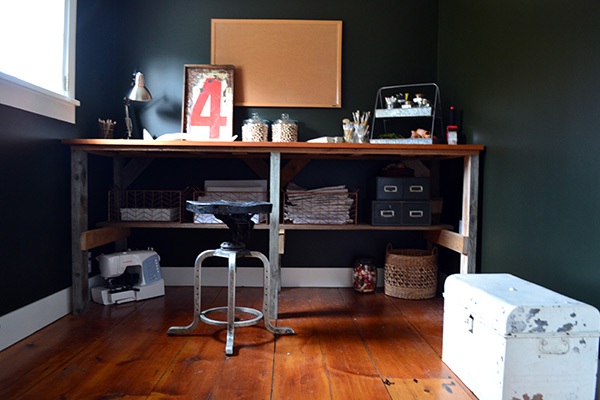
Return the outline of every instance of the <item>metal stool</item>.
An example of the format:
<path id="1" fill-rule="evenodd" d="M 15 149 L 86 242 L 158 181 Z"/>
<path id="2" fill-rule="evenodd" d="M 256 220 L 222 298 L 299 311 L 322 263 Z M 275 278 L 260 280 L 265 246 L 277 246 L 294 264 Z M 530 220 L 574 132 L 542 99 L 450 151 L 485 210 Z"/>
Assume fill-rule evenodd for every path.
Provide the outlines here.
<path id="1" fill-rule="evenodd" d="M 201 321 L 208 324 L 220 326 L 227 326 L 227 338 L 225 352 L 228 356 L 233 354 L 234 328 L 254 325 L 263 319 L 265 327 L 274 334 L 295 334 L 291 327 L 274 327 L 268 318 L 269 297 L 270 289 L 270 262 L 261 252 L 247 250 L 245 245 L 253 228 L 254 223 L 251 219 L 254 214 L 270 213 L 273 205 L 267 202 L 230 202 L 222 201 L 205 203 L 193 201 L 186 201 L 186 209 L 195 213 L 212 214 L 228 226 L 232 235 L 232 242 L 222 242 L 219 249 L 205 251 L 199 254 L 195 262 L 194 309 L 194 319 L 190 325 L 183 327 L 172 327 L 168 329 L 168 335 L 186 334 L 193 332 Z M 263 312 L 251 308 L 235 306 L 236 273 L 236 260 L 243 257 L 251 257 L 260 259 L 264 267 Z M 217 307 L 202 311 L 200 302 L 201 278 L 201 264 L 208 257 L 220 257 L 228 259 L 229 280 L 228 285 L 228 303 L 226 307 Z M 206 315 L 227 310 L 227 321 L 221 321 L 210 318 Z M 253 314 L 255 318 L 235 322 L 235 311 Z"/>

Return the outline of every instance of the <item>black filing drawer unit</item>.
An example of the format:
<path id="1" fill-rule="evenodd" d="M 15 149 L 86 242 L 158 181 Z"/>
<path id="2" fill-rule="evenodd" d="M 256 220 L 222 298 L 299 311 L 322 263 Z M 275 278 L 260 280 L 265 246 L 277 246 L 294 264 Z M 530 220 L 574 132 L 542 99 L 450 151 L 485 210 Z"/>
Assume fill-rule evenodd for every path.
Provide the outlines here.
<path id="1" fill-rule="evenodd" d="M 384 201 L 378 200 L 372 202 L 372 217 L 371 221 L 372 225 L 391 226 L 422 226 L 431 225 L 431 201 Z"/>
<path id="2" fill-rule="evenodd" d="M 428 178 L 402 177 L 376 177 L 376 200 L 430 200 L 430 182 Z"/>
<path id="3" fill-rule="evenodd" d="M 402 201 L 372 201 L 372 217 L 371 221 L 372 225 L 401 225 L 402 215 Z"/>

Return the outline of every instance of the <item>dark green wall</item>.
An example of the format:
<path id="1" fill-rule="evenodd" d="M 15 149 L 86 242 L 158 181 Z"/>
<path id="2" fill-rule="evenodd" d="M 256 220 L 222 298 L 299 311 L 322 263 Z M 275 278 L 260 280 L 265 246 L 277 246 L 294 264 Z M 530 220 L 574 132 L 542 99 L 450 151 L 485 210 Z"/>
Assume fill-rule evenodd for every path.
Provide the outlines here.
<path id="1" fill-rule="evenodd" d="M 80 18 L 90 22 L 89 26 L 82 26 L 88 43 L 111 42 L 112 50 L 105 51 L 100 58 L 95 51 L 89 60 L 82 60 L 89 68 L 78 68 L 79 89 L 91 93 L 99 89 L 102 97 L 94 94 L 91 101 L 94 106 L 82 108 L 93 135 L 99 106 L 111 103 L 114 111 L 105 118 L 122 118 L 122 105 L 115 95 L 122 96 L 127 89 L 132 71 L 137 68 L 143 71 L 154 100 L 146 104 L 134 104 L 136 137 L 140 137 L 139 127 L 143 126 L 154 135 L 180 131 L 181 122 L 181 104 L 183 93 L 183 65 L 188 64 L 210 64 L 211 18 L 321 19 L 343 21 L 342 109 L 327 109 L 235 108 L 234 133 L 240 134 L 242 121 L 256 111 L 269 120 L 276 120 L 284 110 L 299 122 L 300 141 L 324 135 L 341 135 L 341 120 L 350 116 L 353 110 L 372 110 L 378 87 L 392 84 L 435 81 L 437 71 L 437 1 L 399 1 L 390 6 L 365 9 L 364 3 L 352 0 L 342 7 L 333 1 L 277 2 L 263 1 L 188 2 L 137 1 L 106 3 L 100 10 L 98 5 L 87 6 Z M 291 233 L 283 260 L 285 266 L 350 266 L 356 256 L 376 256 L 382 260 L 389 235 L 372 232 L 366 241 L 362 233 L 346 233 L 333 237 L 313 232 Z M 202 186 L 204 179 L 256 179 L 243 164 L 229 161 L 221 164 L 199 160 L 170 161 L 158 160 L 133 184 L 133 188 L 148 189 L 159 187 L 166 189 L 182 189 L 188 185 Z M 182 232 L 137 230 L 130 241 L 132 247 L 152 246 L 160 253 L 163 266 L 190 266 L 199 250 L 214 247 L 227 238 L 225 232 Z M 355 163 L 346 167 L 333 163 L 313 163 L 297 178 L 310 187 L 346 183 L 350 189 L 363 188 L 358 204 L 363 204 L 367 175 L 374 168 Z M 100 69 L 112 71 L 114 80 L 102 81 L 90 72 Z M 266 250 L 266 236 L 257 232 L 253 237 L 253 247 Z M 398 234 L 392 239 L 398 247 L 401 242 L 413 245 L 423 244 Z M 107 27 L 97 27 L 96 23 L 112 13 L 120 22 L 107 21 Z M 408 31 L 419 31 L 418 39 L 406 41 L 398 40 Z M 116 134 L 124 135 L 122 123 Z M 307 174 L 313 176 L 312 180 L 303 179 Z M 318 251 L 324 245 L 328 252 Z"/>
<path id="2" fill-rule="evenodd" d="M 35 300 L 49 295 L 70 285 L 70 205 L 69 150 L 60 144 L 60 139 L 74 136 L 74 126 L 4 106 L 0 106 L 0 214 L 1 218 L 0 261 L 0 316 Z"/>
<path id="3" fill-rule="evenodd" d="M 76 93 L 81 103 L 74 126 L 0 105 L 0 146 L 2 229 L 0 275 L 0 316 L 70 285 L 69 180 L 69 151 L 58 143 L 63 138 L 96 136 L 98 117 L 118 119 L 117 134 L 124 134 L 122 100 L 135 67 L 143 70 L 155 100 L 133 110 L 136 120 L 156 135 L 180 130 L 183 64 L 210 63 L 210 18 L 286 18 L 343 20 L 343 44 L 342 109 L 286 109 L 300 124 L 300 139 L 339 134 L 340 120 L 356 109 L 371 109 L 378 86 L 438 80 L 445 106 L 454 105 L 463 112 L 464 133 L 469 143 L 486 144 L 482 185 L 481 222 L 481 272 L 510 272 L 600 307 L 595 264 L 600 257 L 598 246 L 599 164 L 597 156 L 599 115 L 600 28 L 594 18 L 600 14 L 600 3 L 583 1 L 568 5 L 538 0 L 525 2 L 417 1 L 398 0 L 388 5 L 368 6 L 356 0 L 343 3 L 331 0 L 295 2 L 245 1 L 99 1 L 79 0 L 78 5 Z M 346 264 L 349 254 L 338 251 L 325 260 L 303 259 L 307 244 L 321 243 L 317 250 L 327 254 L 329 237 L 299 233 L 288 244 L 285 262 L 292 266 L 321 262 L 336 266 Z M 105 196 L 110 180 L 110 160 L 90 156 L 95 185 L 90 204 L 90 224 L 105 219 Z M 165 235 L 189 242 L 189 234 L 176 230 L 155 235 L 149 230 L 139 230 L 135 236 L 141 245 L 160 243 Z M 187 265 L 187 256 L 170 247 L 162 249 L 168 265 Z M 179 175 L 177 170 L 159 163 L 152 166 L 157 174 Z M 237 129 L 253 109 L 236 108 Z M 360 236 L 344 233 L 336 237 L 338 243 L 355 243 Z M 268 119 L 277 119 L 282 109 L 258 109 Z M 316 173 L 336 173 L 332 165 L 315 164 Z M 385 243 L 389 237 L 369 234 L 370 243 Z M 154 176 L 145 176 L 135 184 L 155 183 Z M 370 252 L 374 246 L 361 243 L 360 252 Z M 400 236 L 395 244 L 410 243 L 411 238 Z M 264 246 L 264 238 L 257 234 L 259 246 Z"/>
<path id="4" fill-rule="evenodd" d="M 80 5 L 80 21 L 85 18 L 86 26 L 80 26 L 79 30 L 86 30 L 92 61 L 81 60 L 87 67 L 78 69 L 79 91 L 85 86 L 95 92 L 100 89 L 102 98 L 95 96 L 94 104 L 115 104 L 114 117 L 119 118 L 123 114 L 117 96 L 122 96 L 129 84 L 131 74 L 136 67 L 142 70 L 154 99 L 150 104 L 134 105 L 142 124 L 154 135 L 181 131 L 181 103 L 183 95 L 183 64 L 210 64 L 211 18 L 318 19 L 343 21 L 342 109 L 286 109 L 292 117 L 300 121 L 300 139 L 305 140 L 316 136 L 341 134 L 340 121 L 356 109 L 373 109 L 377 87 L 385 85 L 435 80 L 437 57 L 437 2 L 433 0 L 414 2 L 403 0 L 395 2 L 388 6 L 366 7 L 363 2 L 352 0 L 343 5 L 331 0 L 311 0 L 300 2 L 259 0 L 250 2 L 241 0 L 209 1 L 109 1 L 91 5 L 86 2 Z M 235 108 L 234 133 L 240 133 L 242 121 L 256 109 Z M 275 108 L 258 109 L 265 119 L 273 120 L 279 118 L 282 110 Z M 92 130 L 98 108 L 85 108 L 84 112 Z M 408 32 L 420 32 L 414 40 L 400 40 Z M 94 46 L 100 42 L 103 48 L 99 55 Z M 104 80 L 97 76 L 97 71 L 103 71 Z"/>
<path id="5" fill-rule="evenodd" d="M 556 1 L 526 1 L 482 2 L 452 0 L 439 2 L 439 80 L 446 105 L 454 104 L 463 111 L 464 131 L 469 142 L 486 145 L 483 181 L 481 272 L 509 272 L 566 294 L 599 306 L 600 212 L 600 160 L 597 153 L 600 148 L 600 26 L 597 22 L 600 6 L 597 1 L 579 1 L 567 4 Z"/>
<path id="6" fill-rule="evenodd" d="M 137 127 L 143 126 L 156 135 L 180 130 L 184 64 L 210 64 L 210 18 L 330 19 L 343 21 L 342 109 L 286 109 L 300 124 L 300 140 L 325 135 L 341 135 L 340 121 L 356 109 L 372 110 L 377 88 L 384 85 L 434 81 L 437 73 L 437 0 L 418 1 L 400 0 L 385 6 L 370 7 L 357 0 L 341 3 L 331 0 L 288 2 L 227 0 L 221 1 L 164 1 L 78 0 L 76 96 L 81 102 L 74 126 L 0 105 L 2 200 L 2 258 L 0 270 L 0 316 L 70 286 L 69 151 L 59 143 L 60 139 L 97 137 L 97 118 L 117 119 L 116 135 L 123 137 L 124 131 L 122 99 L 129 86 L 132 72 L 137 68 L 143 71 L 154 98 L 152 102 L 142 105 L 134 104 L 132 112 Z M 187 233 L 176 230 L 165 232 L 138 230 L 131 246 L 159 246 L 165 265 L 189 265 L 205 235 L 201 232 Z M 303 233 L 293 237 L 294 247 L 288 247 L 287 265 L 347 265 L 353 256 L 373 251 L 370 245 L 352 246 L 362 236 L 350 233 L 342 233 L 336 240 L 346 245 L 330 254 L 327 259 L 306 257 L 306 246 L 322 246 L 330 239 Z M 90 226 L 106 218 L 106 192 L 110 184 L 111 164 L 109 159 L 90 156 Z M 254 111 L 273 121 L 285 110 L 236 108 L 234 129 L 240 130 L 241 122 Z M 157 162 L 148 172 L 180 177 L 190 165 L 163 166 Z M 338 173 L 329 165 L 317 164 L 319 174 L 328 169 L 332 182 Z M 136 185 L 159 184 L 155 176 L 146 174 Z M 388 238 L 375 234 L 369 239 L 384 246 Z M 203 176 L 197 175 L 179 181 L 202 182 Z M 185 242 L 177 248 L 170 246 L 172 237 Z M 257 245 L 265 247 L 266 239 L 257 234 Z M 229 164 L 225 169 L 235 177 L 237 173 Z M 415 32 L 415 39 L 400 39 Z M 411 242 L 400 235 L 394 240 Z M 353 254 L 345 251 L 349 246 L 353 247 Z"/>

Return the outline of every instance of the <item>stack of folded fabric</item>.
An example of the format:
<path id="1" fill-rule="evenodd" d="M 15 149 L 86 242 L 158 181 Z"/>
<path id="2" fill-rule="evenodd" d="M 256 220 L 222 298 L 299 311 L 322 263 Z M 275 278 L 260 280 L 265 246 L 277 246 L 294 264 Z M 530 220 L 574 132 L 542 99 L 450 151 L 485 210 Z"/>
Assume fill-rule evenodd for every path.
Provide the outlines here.
<path id="1" fill-rule="evenodd" d="M 348 224 L 354 222 L 351 214 L 351 210 L 354 204 L 354 200 L 344 185 L 326 187 L 308 190 L 291 183 L 290 183 L 285 194 L 284 215 L 284 221 L 288 223 L 297 224 Z"/>
<path id="2" fill-rule="evenodd" d="M 202 202 L 226 201 L 235 202 L 262 201 L 268 201 L 267 180 L 206 180 L 204 185 L 205 187 L 205 192 L 200 192 L 195 200 Z M 194 223 L 221 223 L 223 222 L 211 214 L 200 214 L 194 213 Z M 256 223 L 267 223 L 267 214 L 260 214 L 252 216 L 252 220 Z"/>

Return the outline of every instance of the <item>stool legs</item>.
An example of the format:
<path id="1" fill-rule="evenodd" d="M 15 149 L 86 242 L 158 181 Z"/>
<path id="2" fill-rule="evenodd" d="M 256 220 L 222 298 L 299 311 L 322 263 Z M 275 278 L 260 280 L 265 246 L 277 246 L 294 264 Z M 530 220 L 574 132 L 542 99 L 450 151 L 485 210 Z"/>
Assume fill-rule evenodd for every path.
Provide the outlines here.
<path id="1" fill-rule="evenodd" d="M 197 257 L 195 264 L 194 305 L 194 315 L 192 323 L 187 326 L 176 326 L 168 328 L 168 335 L 174 335 L 192 333 L 197 327 L 201 321 L 215 325 L 227 325 L 227 335 L 225 351 L 227 355 L 233 355 L 234 331 L 236 326 L 251 326 L 263 319 L 266 329 L 274 334 L 295 334 L 291 327 L 277 327 L 272 324 L 268 317 L 271 287 L 270 286 L 270 264 L 265 255 L 256 251 L 239 251 L 218 249 L 220 250 L 206 250 Z M 264 273 L 263 286 L 263 312 L 245 307 L 236 307 L 235 303 L 237 258 L 251 257 L 260 259 L 263 264 Z M 227 307 L 219 307 L 201 312 L 201 267 L 204 260 L 213 256 L 228 258 L 228 302 Z M 213 320 L 207 317 L 206 314 L 227 308 L 227 322 Z M 235 321 L 236 310 L 257 315 L 253 320 Z"/>
<path id="2" fill-rule="evenodd" d="M 271 283 L 270 274 L 270 263 L 266 256 L 259 252 L 253 251 L 249 251 L 250 257 L 257 258 L 261 260 L 263 264 L 264 275 L 263 284 L 263 318 L 265 326 L 271 333 L 276 334 L 294 334 L 293 328 L 289 327 L 276 327 L 270 322 L 269 317 L 269 313 L 270 293 L 272 289 L 270 283 Z"/>
<path id="3" fill-rule="evenodd" d="M 179 327 L 175 326 L 168 329 L 168 335 L 184 334 L 193 332 L 197 327 L 199 325 L 201 312 L 201 297 L 200 293 L 201 285 L 201 266 L 203 261 L 207 258 L 211 257 L 215 254 L 216 250 L 207 250 L 198 255 L 195 262 L 194 272 L 195 276 L 194 291 L 194 314 L 192 323 L 190 325 L 183 327 Z"/>
<path id="4" fill-rule="evenodd" d="M 225 352 L 228 356 L 233 354 L 234 331 L 235 325 L 235 312 L 236 272 L 236 264 L 237 254 L 233 252 L 229 254 L 228 261 L 228 294 L 227 317 L 227 336 Z"/>

